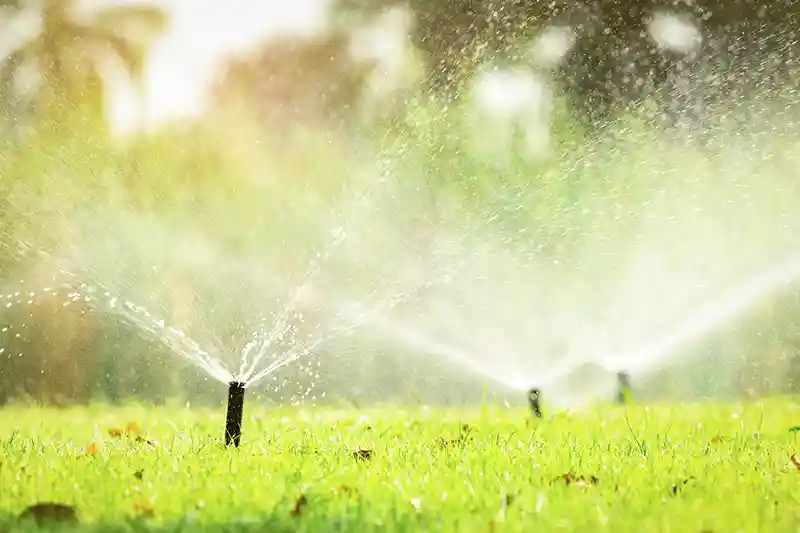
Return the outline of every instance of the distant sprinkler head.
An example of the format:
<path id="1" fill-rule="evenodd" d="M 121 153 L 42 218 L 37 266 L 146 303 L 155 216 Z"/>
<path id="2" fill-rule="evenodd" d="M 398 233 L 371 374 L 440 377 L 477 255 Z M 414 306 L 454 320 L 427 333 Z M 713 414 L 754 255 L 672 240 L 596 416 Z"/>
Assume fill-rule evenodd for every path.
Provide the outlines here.
<path id="1" fill-rule="evenodd" d="M 536 388 L 531 388 L 528 393 L 528 398 L 531 409 L 535 417 L 539 418 L 543 417 L 540 404 L 540 390 Z"/>
<path id="2" fill-rule="evenodd" d="M 629 402 L 631 395 L 631 390 L 630 375 L 623 371 L 617 372 L 618 388 L 617 402 L 620 404 L 625 404 Z"/>
<path id="3" fill-rule="evenodd" d="M 235 447 L 239 446 L 241 434 L 241 427 L 243 415 L 243 405 L 245 389 L 245 383 L 241 382 L 233 381 L 229 383 L 227 411 L 225 430 L 225 445 L 229 447 L 232 443 Z"/>

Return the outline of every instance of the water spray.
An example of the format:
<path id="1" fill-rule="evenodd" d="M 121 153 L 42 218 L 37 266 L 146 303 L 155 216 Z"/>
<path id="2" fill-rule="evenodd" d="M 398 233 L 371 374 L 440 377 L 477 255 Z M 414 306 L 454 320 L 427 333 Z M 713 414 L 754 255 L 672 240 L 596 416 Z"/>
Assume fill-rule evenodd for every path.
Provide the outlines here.
<path id="1" fill-rule="evenodd" d="M 539 418 L 543 417 L 540 405 L 540 392 L 538 388 L 534 388 L 529 390 L 528 394 L 528 398 L 531 409 L 535 417 Z"/>
<path id="2" fill-rule="evenodd" d="M 245 389 L 245 383 L 232 380 L 229 385 L 227 412 L 225 430 L 225 445 L 229 447 L 232 443 L 235 447 L 239 446 L 241 434 L 241 427 L 243 415 L 243 405 Z"/>
<path id="3" fill-rule="evenodd" d="M 617 372 L 618 388 L 617 403 L 621 405 L 627 404 L 631 396 L 631 389 L 630 376 L 624 371 Z"/>

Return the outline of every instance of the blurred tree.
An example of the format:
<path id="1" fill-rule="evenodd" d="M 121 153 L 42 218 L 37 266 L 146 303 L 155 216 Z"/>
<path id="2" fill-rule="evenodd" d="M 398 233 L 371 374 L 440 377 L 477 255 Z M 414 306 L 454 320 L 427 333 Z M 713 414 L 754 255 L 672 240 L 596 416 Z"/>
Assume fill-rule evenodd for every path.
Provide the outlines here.
<path id="1" fill-rule="evenodd" d="M 427 0 L 337 0 L 335 11 L 340 19 L 349 22 L 392 6 L 407 6 L 415 16 L 413 42 L 426 56 L 428 85 L 433 91 L 457 97 L 463 89 L 463 82 L 484 62 L 529 62 L 526 51 L 537 31 L 550 25 L 569 25 L 576 31 L 577 41 L 563 63 L 557 76 L 580 113 L 592 119 L 602 118 L 615 106 L 637 99 L 666 83 L 682 65 L 682 54 L 671 53 L 656 45 L 648 27 L 655 12 L 665 12 L 686 17 L 699 26 L 705 44 L 699 51 L 708 66 L 731 69 L 742 64 L 742 58 L 750 59 L 746 66 L 717 79 L 728 82 L 745 80 L 745 69 L 754 70 L 754 77 L 771 79 L 796 62 L 800 28 L 796 20 L 795 0 L 693 0 L 587 0 L 581 3 L 562 0 L 445 0 L 434 2 Z M 719 87 L 717 95 L 731 92 L 725 87 Z M 674 25 L 664 31 L 681 32 Z"/>
<path id="2" fill-rule="evenodd" d="M 168 21 L 165 13 L 153 3 L 128 3 L 106 6 L 98 10 L 88 11 L 76 0 L 18 0 L 2 4 L 0 14 L 10 36 L 5 60 L 0 63 L 0 97 L 6 114 L 13 124 L 23 115 L 48 122 L 58 122 L 58 111 L 77 107 L 83 112 L 99 115 L 103 112 L 102 85 L 104 77 L 115 74 L 113 70 L 126 72 L 135 86 L 141 82 L 147 50 L 155 37 L 165 30 Z"/>
<path id="3" fill-rule="evenodd" d="M 348 50 L 348 38 L 344 35 L 334 34 L 313 38 L 287 38 L 266 43 L 251 56 L 232 60 L 227 65 L 215 90 L 216 100 L 225 108 L 242 108 L 250 117 L 254 116 L 266 124 L 285 126 L 295 123 L 320 122 L 320 120 L 338 122 L 345 120 L 358 103 L 367 71 L 352 62 Z"/>
<path id="4" fill-rule="evenodd" d="M 264 123 L 279 124 L 281 133 L 285 134 L 287 125 L 313 123 L 340 126 L 396 116 L 409 92 L 415 90 L 421 74 L 419 60 L 409 42 L 411 18 L 405 9 L 396 9 L 349 21 L 336 16 L 327 32 L 311 37 L 287 37 L 266 42 L 250 56 L 231 60 L 227 65 L 216 88 L 217 101 L 228 110 L 238 106 L 248 118 L 254 114 Z"/>

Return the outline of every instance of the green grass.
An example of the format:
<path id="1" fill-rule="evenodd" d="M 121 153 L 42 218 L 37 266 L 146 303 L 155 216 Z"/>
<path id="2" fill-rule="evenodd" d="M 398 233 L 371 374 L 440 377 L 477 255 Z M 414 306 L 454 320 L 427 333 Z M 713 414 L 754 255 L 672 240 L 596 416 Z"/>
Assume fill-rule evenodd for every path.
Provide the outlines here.
<path id="1" fill-rule="evenodd" d="M 607 408 L 531 421 L 525 411 L 490 407 L 472 410 L 410 408 L 358 411 L 324 409 L 260 411 L 253 407 L 247 412 L 241 449 L 225 449 L 219 445 L 224 413 L 184 409 L 98 406 L 60 410 L 14 407 L 0 411 L 0 524 L 0 531 L 25 531 L 15 517 L 35 502 L 59 502 L 75 506 L 80 520 L 79 531 L 576 531 L 650 532 L 798 531 L 800 520 L 800 475 L 789 459 L 800 447 L 800 434 L 789 430 L 800 422 L 800 409 L 793 399 L 773 399 L 762 403 L 668 405 Z M 108 429 L 123 428 L 129 421 L 138 424 L 145 440 L 110 436 Z M 360 449 L 372 450 L 372 458 L 358 461 L 353 454 Z M 85 453 L 94 444 L 96 453 Z"/>

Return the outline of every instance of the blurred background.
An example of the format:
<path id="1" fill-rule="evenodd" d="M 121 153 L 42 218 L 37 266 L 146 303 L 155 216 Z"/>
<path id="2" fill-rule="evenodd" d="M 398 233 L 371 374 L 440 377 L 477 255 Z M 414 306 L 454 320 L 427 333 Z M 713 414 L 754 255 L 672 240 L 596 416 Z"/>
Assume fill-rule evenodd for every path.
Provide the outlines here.
<path id="1" fill-rule="evenodd" d="M 62 404 L 96 401 L 219 402 L 225 388 L 158 340 L 107 314 L 39 294 L 65 268 L 150 309 L 214 349 L 230 352 L 233 365 L 255 315 L 271 312 L 278 294 L 289 293 L 340 226 L 366 235 L 346 252 L 362 264 L 357 275 L 345 260 L 321 268 L 332 290 L 373 295 L 394 278 L 422 284 L 443 264 L 462 284 L 435 296 L 443 314 L 459 320 L 467 337 L 486 321 L 509 315 L 509 331 L 498 334 L 525 352 L 527 321 L 556 321 L 550 330 L 567 339 L 591 318 L 611 331 L 635 318 L 644 324 L 638 334 L 667 329 L 689 310 L 796 251 L 800 225 L 798 66 L 800 12 L 793 0 L 597 0 L 577 1 L 483 0 L 218 0 L 190 1 L 0 0 L 0 404 L 15 400 Z M 371 326 L 357 341 L 325 344 L 298 364 L 287 366 L 257 393 L 267 402 L 464 402 L 515 396 L 481 375 L 398 334 L 390 339 Z M 639 385 L 653 398 L 724 398 L 796 392 L 800 389 L 800 289 L 789 285 L 754 301 L 733 320 L 686 344 Z M 467 259 L 477 280 L 497 280 L 470 304 L 453 300 L 474 283 L 455 274 Z M 429 313 L 432 300 L 424 300 L 392 317 L 393 323 Z M 426 339 L 438 336 L 444 328 L 436 320 L 425 322 Z M 513 298 L 536 284 L 539 298 Z"/>

